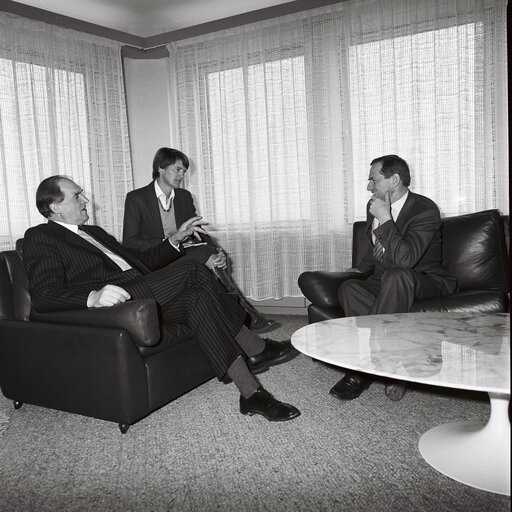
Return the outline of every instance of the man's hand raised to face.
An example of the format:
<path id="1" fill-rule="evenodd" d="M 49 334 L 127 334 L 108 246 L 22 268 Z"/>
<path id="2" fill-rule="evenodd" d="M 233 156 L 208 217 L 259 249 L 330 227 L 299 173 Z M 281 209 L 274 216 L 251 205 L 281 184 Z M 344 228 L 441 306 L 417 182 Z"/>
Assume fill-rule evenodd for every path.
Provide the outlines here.
<path id="1" fill-rule="evenodd" d="M 390 193 L 386 192 L 383 199 L 374 194 L 370 200 L 369 212 L 376 218 L 377 218 L 380 224 L 392 219 L 391 210 L 391 206 Z"/>

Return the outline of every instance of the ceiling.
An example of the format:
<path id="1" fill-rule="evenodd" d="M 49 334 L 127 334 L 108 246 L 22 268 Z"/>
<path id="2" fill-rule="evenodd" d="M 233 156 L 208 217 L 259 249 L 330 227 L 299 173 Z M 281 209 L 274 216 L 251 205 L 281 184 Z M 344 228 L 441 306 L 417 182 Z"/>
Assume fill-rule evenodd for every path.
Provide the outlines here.
<path id="1" fill-rule="evenodd" d="M 309 4 L 309 9 L 325 2 L 315 0 L 292 2 L 288 0 L 22 0 L 10 3 L 20 4 L 40 9 L 140 37 L 145 38 L 218 20 L 284 4 Z"/>

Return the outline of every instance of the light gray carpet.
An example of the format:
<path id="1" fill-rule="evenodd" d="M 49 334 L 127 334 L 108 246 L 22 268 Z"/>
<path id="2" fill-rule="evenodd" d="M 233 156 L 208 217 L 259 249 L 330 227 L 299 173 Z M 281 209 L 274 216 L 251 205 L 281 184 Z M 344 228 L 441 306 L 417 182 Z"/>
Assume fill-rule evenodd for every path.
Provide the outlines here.
<path id="1" fill-rule="evenodd" d="M 0 510 L 5 511 L 352 511 L 510 511 L 510 498 L 468 487 L 440 474 L 424 461 L 418 451 L 419 436 L 431 427 L 451 421 L 488 419 L 489 407 L 485 394 L 456 394 L 425 387 L 413 389 L 399 402 L 392 402 L 385 396 L 382 384 L 376 383 L 357 400 L 344 403 L 328 395 L 329 388 L 341 377 L 340 371 L 300 356 L 259 376 L 269 391 L 301 408 L 302 416 L 291 422 L 272 424 L 259 417 L 244 417 L 238 411 L 238 393 L 233 385 L 224 385 L 212 380 L 132 426 L 126 435 L 121 435 L 116 424 L 28 405 L 14 411 L 10 402 L 0 396 L 0 416 L 7 415 L 10 419 L 0 441 Z M 304 317 L 277 317 L 284 326 L 269 335 L 278 339 L 307 323 Z"/>

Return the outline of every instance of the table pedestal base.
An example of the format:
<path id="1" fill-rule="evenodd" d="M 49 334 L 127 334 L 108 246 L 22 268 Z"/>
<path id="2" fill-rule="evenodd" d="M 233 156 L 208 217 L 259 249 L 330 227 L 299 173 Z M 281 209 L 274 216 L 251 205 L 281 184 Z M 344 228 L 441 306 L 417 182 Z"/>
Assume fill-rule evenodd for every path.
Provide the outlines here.
<path id="1" fill-rule="evenodd" d="M 490 392 L 491 413 L 488 423 L 476 422 L 463 422 L 447 424 L 435 427 L 423 434 L 419 442 L 419 450 L 424 459 L 437 470 L 453 479 L 476 488 L 500 494 L 510 495 L 510 422 L 508 414 L 509 395 L 494 394 Z"/>

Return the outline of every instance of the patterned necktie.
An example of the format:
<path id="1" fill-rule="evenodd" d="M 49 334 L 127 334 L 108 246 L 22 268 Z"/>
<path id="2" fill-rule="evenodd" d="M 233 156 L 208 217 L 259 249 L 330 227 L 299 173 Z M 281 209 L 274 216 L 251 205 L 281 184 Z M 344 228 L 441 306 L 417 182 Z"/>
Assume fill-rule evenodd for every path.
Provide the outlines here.
<path id="1" fill-rule="evenodd" d="M 375 259 L 379 261 L 383 261 L 385 248 L 384 250 L 384 248 L 378 239 L 373 233 L 373 232 L 379 225 L 379 221 L 375 217 L 372 224 L 372 237 L 374 244 L 373 251 L 373 255 Z"/>
<path id="2" fill-rule="evenodd" d="M 379 261 L 383 261 L 384 255 L 384 248 L 378 239 L 376 237 L 374 244 L 373 251 L 373 255 L 375 259 Z"/>

